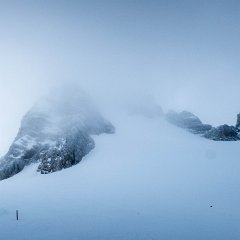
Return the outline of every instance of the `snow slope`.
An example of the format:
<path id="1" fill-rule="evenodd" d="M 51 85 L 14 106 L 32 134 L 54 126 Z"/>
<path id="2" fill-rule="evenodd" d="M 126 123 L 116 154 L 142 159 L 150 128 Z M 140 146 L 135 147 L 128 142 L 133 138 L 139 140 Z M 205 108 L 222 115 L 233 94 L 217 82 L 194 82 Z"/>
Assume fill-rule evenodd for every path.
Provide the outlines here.
<path id="1" fill-rule="evenodd" d="M 80 239 L 113 240 L 164 239 L 189 240 L 207 239 L 216 240 L 226 239 L 233 240 L 240 239 L 240 173 L 240 142 L 216 142 L 207 140 L 191 134 L 164 121 L 159 118 L 151 119 L 138 116 L 120 116 L 110 119 L 116 128 L 116 133 L 112 135 L 103 135 L 94 137 L 97 147 L 79 164 L 74 167 L 48 175 L 41 175 L 35 172 L 37 165 L 31 165 L 19 174 L 11 178 L 0 182 L 0 235 L 2 240 L 53 240 L 57 239 L 76 240 Z M 15 220 L 15 209 L 19 209 L 20 221 Z"/>

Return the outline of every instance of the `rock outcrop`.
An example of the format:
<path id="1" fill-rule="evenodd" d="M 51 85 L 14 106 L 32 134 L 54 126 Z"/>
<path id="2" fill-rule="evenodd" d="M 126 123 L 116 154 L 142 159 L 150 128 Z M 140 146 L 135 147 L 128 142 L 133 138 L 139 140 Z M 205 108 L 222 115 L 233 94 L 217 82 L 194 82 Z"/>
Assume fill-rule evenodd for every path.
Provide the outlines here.
<path id="1" fill-rule="evenodd" d="M 189 112 L 185 111 L 178 113 L 174 111 L 171 111 L 166 114 L 166 119 L 171 123 L 179 127 L 186 129 L 192 133 L 201 135 L 202 136 L 208 139 L 210 139 L 216 141 L 236 141 L 240 140 L 240 114 L 237 115 L 237 122 L 236 127 L 227 125 L 226 124 L 216 127 L 212 127 L 211 125 L 207 124 L 203 124 L 199 118 L 193 114 Z"/>
<path id="2" fill-rule="evenodd" d="M 195 134 L 199 134 L 202 135 L 212 129 L 212 126 L 207 124 L 203 124 L 199 118 L 190 112 L 184 111 L 178 113 L 174 111 L 171 111 L 166 114 L 166 119 L 171 123 L 179 127 L 186 129 L 191 132 Z"/>
<path id="3" fill-rule="evenodd" d="M 239 131 L 236 127 L 232 126 L 230 126 L 225 124 L 218 127 L 214 128 L 213 128 L 205 134 L 204 133 L 204 137 L 212 140 L 219 141 L 236 141 L 240 140 L 240 139 L 239 135 L 238 137 Z"/>
<path id="4" fill-rule="evenodd" d="M 18 173 L 27 165 L 34 163 L 39 163 L 38 171 L 44 174 L 53 172 L 70 167 L 80 162 L 84 156 L 90 152 L 94 148 L 95 144 L 92 135 L 98 135 L 104 133 L 114 133 L 114 129 L 113 125 L 102 117 L 86 94 L 77 89 L 65 90 L 64 91 L 56 92 L 50 96 L 39 101 L 23 118 L 20 129 L 8 152 L 0 161 L 0 180 L 10 177 Z"/>

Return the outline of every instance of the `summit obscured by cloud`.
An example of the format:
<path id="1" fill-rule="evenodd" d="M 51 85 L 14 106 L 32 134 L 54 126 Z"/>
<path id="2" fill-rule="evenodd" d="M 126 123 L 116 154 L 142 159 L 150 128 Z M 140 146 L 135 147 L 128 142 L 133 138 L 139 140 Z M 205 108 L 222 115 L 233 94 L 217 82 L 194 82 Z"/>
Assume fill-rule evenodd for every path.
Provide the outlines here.
<path id="1" fill-rule="evenodd" d="M 62 84 L 78 84 L 102 107 L 126 105 L 136 99 L 152 96 L 163 109 L 188 110 L 196 114 L 204 121 L 215 125 L 224 122 L 235 125 L 235 117 L 240 109 L 240 105 L 236 98 L 239 94 L 240 84 L 239 78 L 240 74 L 239 65 L 240 50 L 239 43 L 240 39 L 239 16 L 240 5 L 239 1 L 133 1 L 73 1 L 2 1 L 0 3 L 0 26 L 1 30 L 0 47 L 0 109 L 1 113 L 0 128 L 1 139 L 0 146 L 4 152 L 18 130 L 21 118 L 40 96 L 46 93 L 49 89 Z"/>

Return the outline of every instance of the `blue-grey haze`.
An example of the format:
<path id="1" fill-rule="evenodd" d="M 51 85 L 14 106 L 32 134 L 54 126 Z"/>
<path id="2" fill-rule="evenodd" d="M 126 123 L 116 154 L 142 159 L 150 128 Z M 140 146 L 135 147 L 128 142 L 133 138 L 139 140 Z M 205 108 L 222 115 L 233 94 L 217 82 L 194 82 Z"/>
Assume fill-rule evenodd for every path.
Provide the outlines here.
<path id="1" fill-rule="evenodd" d="M 17 131 L 22 116 L 39 96 L 45 92 L 52 86 L 68 82 L 77 82 L 102 105 L 127 103 L 142 97 L 153 96 L 166 112 L 170 107 L 179 110 L 186 109 L 195 113 L 205 122 L 213 124 L 227 123 L 234 124 L 236 115 L 240 110 L 240 104 L 238 100 L 240 85 L 240 70 L 239 66 L 240 50 L 240 1 L 224 0 L 206 0 L 161 1 L 147 0 L 75 1 L 71 0 L 27 1 L 23 0 L 13 1 L 0 0 L 0 110 L 1 114 L 0 127 L 0 151 L 3 155 Z"/>

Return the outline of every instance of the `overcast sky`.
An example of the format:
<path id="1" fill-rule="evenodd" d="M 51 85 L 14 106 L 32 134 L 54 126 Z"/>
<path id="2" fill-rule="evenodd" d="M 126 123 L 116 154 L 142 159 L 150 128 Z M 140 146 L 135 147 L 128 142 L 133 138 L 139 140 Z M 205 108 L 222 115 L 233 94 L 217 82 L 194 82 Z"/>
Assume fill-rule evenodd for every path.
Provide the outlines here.
<path id="1" fill-rule="evenodd" d="M 237 114 L 240 110 L 240 102 L 238 98 L 240 90 L 240 1 L 225 0 L 189 1 L 133 0 L 89 1 L 60 0 L 50 1 L 0 0 L 0 110 L 1 114 L 0 123 L 0 155 L 4 152 L 14 137 L 19 127 L 22 115 L 29 109 L 36 99 L 52 86 L 65 82 L 77 82 L 98 102 L 114 104 L 122 100 L 147 95 L 153 96 L 166 112 L 170 108 L 178 110 L 189 110 L 196 114 L 205 122 L 216 125 L 224 123 L 235 124 Z"/>

